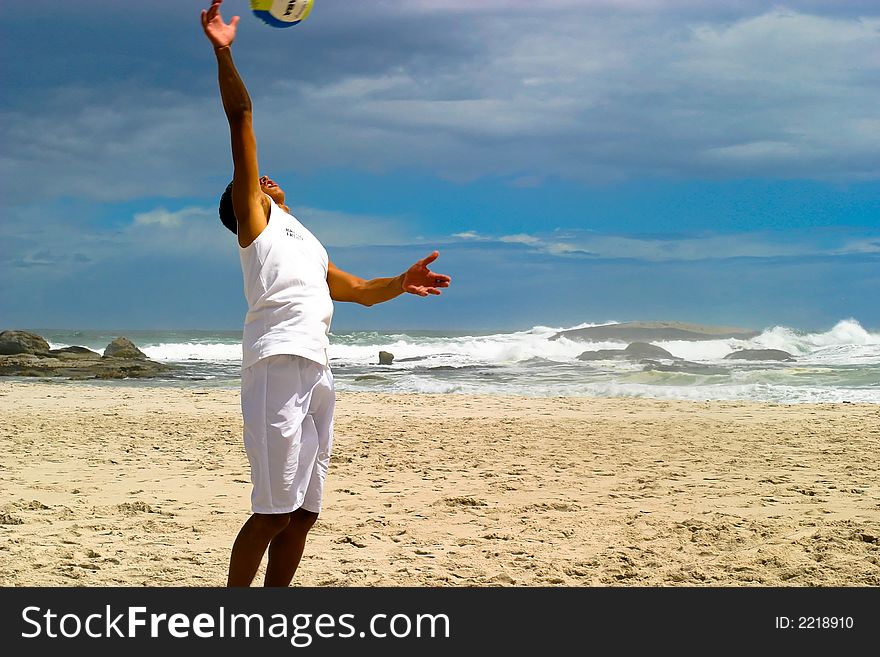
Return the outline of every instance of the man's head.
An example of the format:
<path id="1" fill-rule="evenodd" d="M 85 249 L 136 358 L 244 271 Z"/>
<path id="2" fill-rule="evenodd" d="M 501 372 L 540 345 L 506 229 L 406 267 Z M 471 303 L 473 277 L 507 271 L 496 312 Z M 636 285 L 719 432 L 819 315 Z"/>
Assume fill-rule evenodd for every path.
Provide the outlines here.
<path id="1" fill-rule="evenodd" d="M 262 192 L 267 195 L 280 207 L 284 207 L 285 197 L 285 193 L 269 176 L 262 176 L 259 181 Z"/>
<path id="2" fill-rule="evenodd" d="M 222 224 L 232 232 L 237 234 L 237 221 L 235 216 L 232 198 L 232 192 L 233 184 L 231 181 L 227 186 L 220 198 L 219 209 L 219 214 Z M 272 179 L 267 176 L 262 176 L 259 181 L 261 190 L 264 194 L 268 195 L 279 207 L 286 208 L 284 204 L 285 198 L 285 193 Z"/>
<path id="3" fill-rule="evenodd" d="M 219 213 L 220 219 L 224 226 L 237 235 L 237 221 L 234 212 L 232 200 L 232 191 L 233 183 L 230 182 L 221 196 L 219 206 Z"/>

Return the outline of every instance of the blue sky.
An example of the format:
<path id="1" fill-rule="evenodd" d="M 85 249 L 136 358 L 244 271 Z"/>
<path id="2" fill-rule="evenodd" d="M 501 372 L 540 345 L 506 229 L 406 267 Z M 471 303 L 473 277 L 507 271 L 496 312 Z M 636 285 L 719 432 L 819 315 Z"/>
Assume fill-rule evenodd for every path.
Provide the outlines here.
<path id="1" fill-rule="evenodd" d="M 365 277 L 395 275 L 436 247 L 441 253 L 435 269 L 453 276 L 453 286 L 439 298 L 402 297 L 372 309 L 337 303 L 333 328 L 516 329 L 607 321 L 666 320 L 819 330 L 851 316 L 868 328 L 880 328 L 880 13 L 877 2 L 809 1 L 784 3 L 671 0 L 408 0 L 317 0 L 309 20 L 291 29 L 273 29 L 252 16 L 245 0 L 226 0 L 223 14 L 243 16 L 233 54 L 252 95 L 261 166 L 286 189 L 291 210 L 323 241 L 337 266 Z M 216 217 L 217 198 L 231 175 L 228 132 L 217 91 L 215 62 L 198 20 L 204 2 L 87 0 L 55 5 L 9 0 L 0 29 L 0 328 L 240 328 L 245 310 L 236 243 Z"/>

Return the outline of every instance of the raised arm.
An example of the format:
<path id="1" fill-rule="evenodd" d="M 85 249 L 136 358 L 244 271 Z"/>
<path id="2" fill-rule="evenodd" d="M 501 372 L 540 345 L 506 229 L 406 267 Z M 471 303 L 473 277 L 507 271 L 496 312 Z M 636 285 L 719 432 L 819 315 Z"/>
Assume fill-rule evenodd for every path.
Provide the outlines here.
<path id="1" fill-rule="evenodd" d="M 248 92 L 235 67 L 232 55 L 231 46 L 235 38 L 239 16 L 233 16 L 229 23 L 225 23 L 220 13 L 221 0 L 213 0 L 209 9 L 201 11 L 201 19 L 203 30 L 214 48 L 217 61 L 219 89 L 225 113 L 229 123 L 234 170 L 232 195 L 233 207 L 236 216 L 238 241 L 241 247 L 248 247 L 268 224 L 269 201 L 261 191 L 256 142 L 252 121 L 252 104 Z"/>
<path id="2" fill-rule="evenodd" d="M 406 271 L 396 277 L 380 278 L 365 280 L 339 269 L 331 262 L 328 269 L 328 281 L 331 297 L 334 301 L 352 302 L 370 306 L 393 299 L 405 292 L 420 296 L 437 295 L 441 294 L 440 288 L 448 287 L 452 279 L 448 275 L 432 273 L 427 266 L 439 256 L 439 251 L 434 251 L 430 255 L 414 264 Z"/>

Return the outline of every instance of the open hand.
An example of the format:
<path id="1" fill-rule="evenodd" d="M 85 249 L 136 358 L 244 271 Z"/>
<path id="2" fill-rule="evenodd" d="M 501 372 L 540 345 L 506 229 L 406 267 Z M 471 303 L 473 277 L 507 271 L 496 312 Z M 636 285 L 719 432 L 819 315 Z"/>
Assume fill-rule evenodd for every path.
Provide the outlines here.
<path id="1" fill-rule="evenodd" d="M 234 42 L 237 26 L 240 16 L 233 16 L 228 24 L 225 23 L 220 13 L 220 6 L 223 0 L 213 0 L 210 8 L 201 12 L 201 21 L 203 29 L 206 35 L 216 49 L 230 46 Z"/>
<path id="2" fill-rule="evenodd" d="M 424 259 L 418 261 L 405 272 L 402 285 L 405 292 L 418 295 L 424 297 L 430 294 L 437 295 L 442 294 L 438 288 L 444 288 L 449 286 L 451 279 L 448 275 L 438 274 L 430 271 L 427 266 L 439 256 L 439 251 L 434 251 Z"/>

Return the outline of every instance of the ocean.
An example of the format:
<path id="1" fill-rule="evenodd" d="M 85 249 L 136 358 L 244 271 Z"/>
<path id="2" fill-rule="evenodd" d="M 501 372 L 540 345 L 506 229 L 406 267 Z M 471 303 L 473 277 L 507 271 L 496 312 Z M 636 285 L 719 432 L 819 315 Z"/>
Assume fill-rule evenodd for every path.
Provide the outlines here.
<path id="1" fill-rule="evenodd" d="M 880 403 L 880 333 L 868 331 L 853 319 L 844 319 L 825 332 L 809 332 L 782 326 L 767 328 L 751 339 L 651 341 L 677 357 L 701 366 L 709 372 L 661 371 L 636 361 L 618 360 L 580 361 L 577 356 L 588 350 L 625 348 L 628 343 L 616 341 L 587 342 L 555 337 L 560 331 L 599 325 L 586 323 L 573 327 L 536 326 L 528 330 L 490 333 L 437 331 L 365 331 L 335 332 L 331 335 L 330 358 L 338 391 L 450 393 L 540 396 L 636 397 L 691 400 L 743 400 L 782 403 L 828 402 Z M 100 352 L 119 334 L 129 338 L 151 359 L 179 366 L 172 375 L 161 379 L 94 381 L 97 385 L 176 386 L 238 388 L 241 358 L 241 331 L 157 331 L 35 330 L 55 348 L 78 345 Z M 781 349 L 795 356 L 794 362 L 724 360 L 724 356 L 738 349 Z M 379 350 L 394 354 L 392 365 L 379 365 Z"/>

